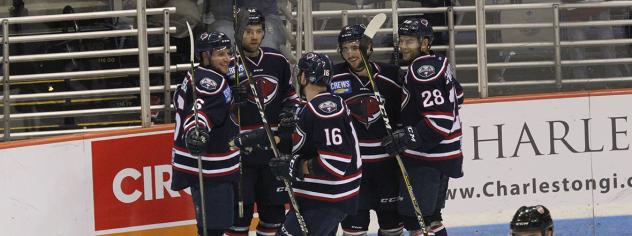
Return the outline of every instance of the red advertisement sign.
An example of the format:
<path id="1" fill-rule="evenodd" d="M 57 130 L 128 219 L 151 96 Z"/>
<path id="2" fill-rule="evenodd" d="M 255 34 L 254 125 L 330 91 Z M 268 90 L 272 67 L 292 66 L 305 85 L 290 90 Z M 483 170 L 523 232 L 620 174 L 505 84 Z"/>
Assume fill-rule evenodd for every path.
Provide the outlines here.
<path id="1" fill-rule="evenodd" d="M 171 154 L 173 138 L 173 133 L 162 133 L 149 135 L 97 141 L 92 141 L 92 161 L 94 192 L 95 230 L 105 230 L 169 222 L 191 220 L 195 218 L 190 194 L 184 191 L 173 191 L 169 188 L 171 180 Z"/>

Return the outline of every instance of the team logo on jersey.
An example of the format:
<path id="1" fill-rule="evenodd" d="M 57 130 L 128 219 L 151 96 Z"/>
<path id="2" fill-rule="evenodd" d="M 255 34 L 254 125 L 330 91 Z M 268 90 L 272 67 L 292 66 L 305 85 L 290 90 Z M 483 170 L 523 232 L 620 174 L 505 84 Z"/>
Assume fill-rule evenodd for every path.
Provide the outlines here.
<path id="1" fill-rule="evenodd" d="M 292 151 L 293 153 L 301 149 L 305 142 L 305 138 L 306 134 L 299 126 L 297 126 L 294 133 L 292 135 L 293 146 Z"/>
<path id="2" fill-rule="evenodd" d="M 350 80 L 342 80 L 340 81 L 336 81 L 332 82 L 330 86 L 330 90 L 335 94 L 347 94 L 352 93 L 352 89 L 351 82 Z"/>
<path id="3" fill-rule="evenodd" d="M 264 106 L 268 104 L 276 98 L 279 88 L 279 82 L 278 78 L 272 76 L 266 75 L 260 75 L 252 77 L 255 81 L 255 86 L 257 90 L 258 96 L 263 97 Z M 250 93 L 250 89 L 248 99 L 249 102 L 255 104 L 254 96 Z M 248 89 L 250 85 L 249 80 L 244 80 L 246 81 L 242 81 L 243 86 L 247 86 Z"/>
<path id="4" fill-rule="evenodd" d="M 346 100 L 347 105 L 351 111 L 351 116 L 356 120 L 365 125 L 366 128 L 368 129 L 371 124 L 379 120 L 381 116 L 379 108 L 379 101 L 375 97 L 365 93 L 357 95 Z"/>
<path id="5" fill-rule="evenodd" d="M 417 70 L 417 74 L 421 76 L 422 77 L 426 78 L 430 77 L 435 74 L 435 69 L 433 66 L 429 65 L 423 65 Z"/>
<path id="6" fill-rule="evenodd" d="M 318 105 L 318 108 L 322 111 L 329 114 L 330 113 L 332 113 L 338 110 L 338 105 L 335 103 L 331 101 L 326 101 Z"/>
<path id="7" fill-rule="evenodd" d="M 211 91 L 217 89 L 217 82 L 207 77 L 205 77 L 200 81 L 200 85 L 207 90 Z"/>

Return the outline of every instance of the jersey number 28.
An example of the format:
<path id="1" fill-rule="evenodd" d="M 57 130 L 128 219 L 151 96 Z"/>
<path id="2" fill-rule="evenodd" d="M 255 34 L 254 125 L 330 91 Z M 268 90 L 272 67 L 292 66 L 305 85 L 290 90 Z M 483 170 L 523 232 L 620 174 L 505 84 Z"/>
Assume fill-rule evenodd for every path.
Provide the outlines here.
<path id="1" fill-rule="evenodd" d="M 440 90 L 436 89 L 435 89 L 431 91 L 429 90 L 423 91 L 421 94 L 423 101 L 423 106 L 426 107 L 430 107 L 436 105 L 440 105 L 444 103 L 444 99 L 442 94 Z"/>

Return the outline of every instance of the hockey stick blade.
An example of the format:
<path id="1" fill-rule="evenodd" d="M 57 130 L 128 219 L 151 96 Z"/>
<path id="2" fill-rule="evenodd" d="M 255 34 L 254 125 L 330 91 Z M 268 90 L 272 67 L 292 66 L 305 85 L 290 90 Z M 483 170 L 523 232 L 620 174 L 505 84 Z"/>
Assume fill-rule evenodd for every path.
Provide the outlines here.
<path id="1" fill-rule="evenodd" d="M 360 41 L 360 49 L 366 54 L 368 47 L 369 44 L 377 32 L 382 26 L 385 22 L 386 20 L 386 16 L 384 13 L 380 13 L 373 17 L 373 18 L 369 23 L 365 30 L 361 40 Z"/>
<path id="2" fill-rule="evenodd" d="M 377 32 L 382 26 L 385 22 L 386 20 L 386 14 L 382 13 L 380 13 L 375 16 L 369 23 L 366 28 L 364 32 L 364 36 L 366 36 L 372 40 L 374 36 Z"/>

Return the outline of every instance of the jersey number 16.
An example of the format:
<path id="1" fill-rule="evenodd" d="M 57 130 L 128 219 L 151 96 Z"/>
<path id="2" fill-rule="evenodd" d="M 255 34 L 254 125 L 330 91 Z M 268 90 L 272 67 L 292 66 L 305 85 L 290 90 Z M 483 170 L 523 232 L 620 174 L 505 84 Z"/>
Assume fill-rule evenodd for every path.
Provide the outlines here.
<path id="1" fill-rule="evenodd" d="M 333 145 L 338 145 L 342 144 L 342 137 L 340 133 L 342 131 L 338 128 L 332 128 L 330 133 L 330 129 L 326 128 L 328 129 L 324 129 L 325 133 L 326 143 L 326 145 L 331 146 L 333 141 Z"/>

